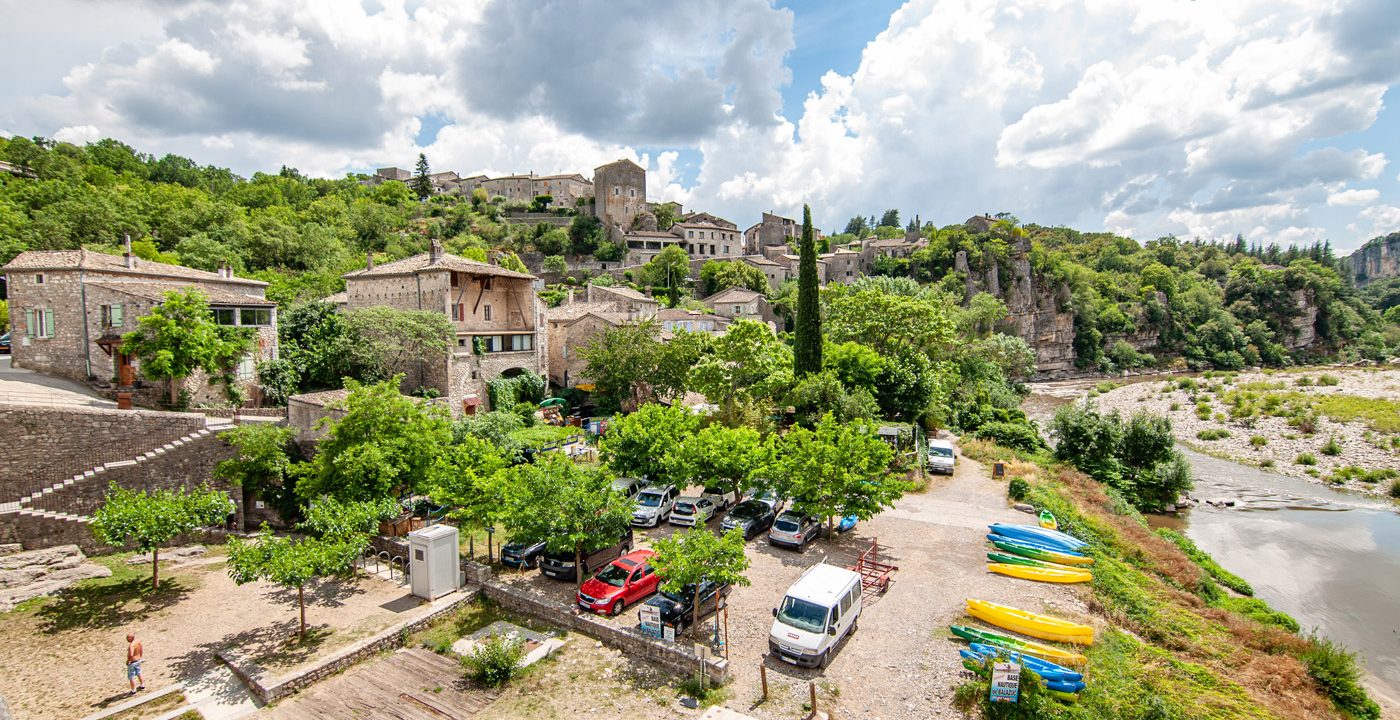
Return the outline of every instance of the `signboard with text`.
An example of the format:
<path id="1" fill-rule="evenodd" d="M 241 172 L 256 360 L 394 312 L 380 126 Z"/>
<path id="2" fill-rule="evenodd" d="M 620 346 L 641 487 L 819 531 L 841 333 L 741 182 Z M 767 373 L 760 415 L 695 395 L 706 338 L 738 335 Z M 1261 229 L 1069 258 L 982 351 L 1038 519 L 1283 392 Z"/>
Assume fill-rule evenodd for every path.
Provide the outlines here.
<path id="1" fill-rule="evenodd" d="M 1020 664 L 999 662 L 994 663 L 990 687 L 990 701 L 1017 703 L 1019 694 L 1019 680 L 1021 669 Z"/>
<path id="2" fill-rule="evenodd" d="M 639 611 L 640 628 L 643 633 L 653 637 L 662 637 L 663 632 L 662 627 L 659 607 L 652 605 L 642 605 Z"/>

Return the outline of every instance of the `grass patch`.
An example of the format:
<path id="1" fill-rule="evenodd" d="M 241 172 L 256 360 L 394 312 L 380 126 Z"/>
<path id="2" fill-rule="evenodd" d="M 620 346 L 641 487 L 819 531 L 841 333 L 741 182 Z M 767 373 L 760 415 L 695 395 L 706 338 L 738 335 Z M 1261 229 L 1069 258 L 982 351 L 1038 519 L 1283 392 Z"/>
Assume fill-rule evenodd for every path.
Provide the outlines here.
<path id="1" fill-rule="evenodd" d="M 511 431 L 509 436 L 526 447 L 533 448 L 539 448 L 559 442 L 573 436 L 582 434 L 578 428 L 539 424 L 534 426 Z"/>
<path id="2" fill-rule="evenodd" d="M 706 708 L 711 706 L 723 704 L 729 697 L 728 689 L 722 686 L 717 687 L 710 683 L 705 683 L 703 688 L 697 673 L 696 677 L 689 678 L 680 683 L 676 688 L 677 696 L 690 696 L 697 700 L 701 708 Z"/>
<path id="3" fill-rule="evenodd" d="M 1339 378 L 1333 375 L 1327 374 L 1323 374 L 1318 377 L 1317 382 L 1317 386 L 1337 386 L 1340 382 Z"/>
<path id="4" fill-rule="evenodd" d="M 1101 382 L 1095 385 L 1094 388 L 1098 393 L 1106 393 L 1123 386 L 1123 383 L 1109 380 Z"/>
<path id="5" fill-rule="evenodd" d="M 1266 437 L 1259 435 L 1253 435 L 1250 439 L 1250 445 L 1255 448 L 1262 448 L 1268 444 L 1268 440 Z"/>
<path id="6" fill-rule="evenodd" d="M 1320 448 L 1320 452 L 1324 455 L 1333 457 L 1338 456 L 1342 453 L 1342 448 L 1334 436 L 1330 436 L 1327 442 Z"/>
<path id="7" fill-rule="evenodd" d="M 1248 582 L 1218 565 L 1210 555 L 1201 550 L 1187 537 L 1169 529 L 1158 529 L 1155 533 L 1174 544 L 1189 558 L 1204 570 L 1215 580 L 1222 585 L 1243 595 L 1251 596 L 1255 593 Z"/>
<path id="8" fill-rule="evenodd" d="M 1275 461 L 1271 458 L 1266 458 L 1259 461 L 1258 466 L 1261 468 L 1271 468 L 1275 466 Z"/>
<path id="9" fill-rule="evenodd" d="M 1294 464 L 1306 466 L 1314 466 L 1318 463 L 1316 457 L 1310 453 L 1305 452 L 1299 454 L 1295 457 Z"/>
<path id="10" fill-rule="evenodd" d="M 1197 439 L 1208 441 L 1212 441 L 1230 437 L 1230 432 L 1226 430 L 1217 428 L 1199 431 L 1196 435 Z"/>
<path id="11" fill-rule="evenodd" d="M 1292 633 L 1297 633 L 1300 628 L 1298 622 L 1288 614 L 1273 609 L 1264 602 L 1256 598 L 1250 597 L 1224 597 L 1212 605 L 1250 618 L 1264 624 L 1273 625 Z"/>
<path id="12" fill-rule="evenodd" d="M 187 704 L 187 699 L 183 693 L 176 691 L 161 696 L 153 700 L 112 715 L 108 716 L 107 720 L 142 720 L 163 715 Z"/>
<path id="13" fill-rule="evenodd" d="M 1335 470 L 1329 478 L 1330 482 L 1339 483 L 1355 480 L 1365 483 L 1374 484 L 1400 477 L 1400 471 L 1389 468 L 1367 469 L 1354 465 L 1350 465 Z"/>
<path id="14" fill-rule="evenodd" d="M 1336 707 L 1354 718 L 1365 720 L 1377 720 L 1380 716 L 1380 710 L 1377 704 L 1371 700 L 1360 683 L 1361 674 L 1353 653 L 1330 640 L 1314 636 L 1310 640 L 1311 646 L 1300 658 L 1306 666 L 1309 674 L 1331 698 Z"/>

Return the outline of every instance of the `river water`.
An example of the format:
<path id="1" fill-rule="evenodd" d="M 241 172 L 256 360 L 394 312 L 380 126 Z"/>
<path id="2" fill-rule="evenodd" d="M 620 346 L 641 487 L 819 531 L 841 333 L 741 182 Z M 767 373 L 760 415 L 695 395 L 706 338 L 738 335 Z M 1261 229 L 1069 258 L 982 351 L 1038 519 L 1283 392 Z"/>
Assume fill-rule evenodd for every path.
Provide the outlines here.
<path id="1" fill-rule="evenodd" d="M 1212 457 L 1181 448 L 1192 466 L 1196 484 L 1191 497 L 1212 501 L 1233 501 L 1233 508 L 1203 504 L 1174 516 L 1149 516 L 1152 526 L 1178 528 L 1224 567 L 1250 582 L 1259 598 L 1296 618 L 1305 630 L 1312 628 L 1358 652 L 1372 676 L 1372 690 L 1393 700 L 1400 699 L 1400 513 L 1392 501 L 1343 492 L 1300 479 Z M 1029 416 L 1042 421 L 1057 407 L 1087 392 L 1089 381 L 1034 384 L 1024 407 Z"/>

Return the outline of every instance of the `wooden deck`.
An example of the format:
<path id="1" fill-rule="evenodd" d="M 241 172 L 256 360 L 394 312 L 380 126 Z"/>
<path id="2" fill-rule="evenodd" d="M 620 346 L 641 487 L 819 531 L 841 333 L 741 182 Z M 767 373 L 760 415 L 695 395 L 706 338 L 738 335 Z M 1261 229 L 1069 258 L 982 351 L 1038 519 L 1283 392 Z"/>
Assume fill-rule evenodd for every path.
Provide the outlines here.
<path id="1" fill-rule="evenodd" d="M 454 660 L 423 649 L 400 650 L 388 657 L 365 663 L 289 698 L 262 713 L 263 717 L 279 720 L 323 720 L 329 718 L 388 718 L 400 720 L 464 720 L 480 712 L 494 701 L 496 694 L 468 683 L 463 677 L 461 666 Z"/>

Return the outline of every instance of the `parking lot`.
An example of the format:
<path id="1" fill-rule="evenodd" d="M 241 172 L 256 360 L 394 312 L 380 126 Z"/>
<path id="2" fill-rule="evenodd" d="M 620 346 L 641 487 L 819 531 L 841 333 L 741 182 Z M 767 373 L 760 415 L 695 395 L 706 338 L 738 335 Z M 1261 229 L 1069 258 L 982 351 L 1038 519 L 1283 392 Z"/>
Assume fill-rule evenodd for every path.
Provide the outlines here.
<path id="1" fill-rule="evenodd" d="M 1082 589 L 1041 584 L 986 573 L 984 533 L 989 522 L 1026 522 L 1028 517 L 1007 507 L 1004 483 L 991 480 L 983 467 L 961 457 L 954 477 L 936 479 L 926 492 L 906 496 L 893 508 L 845 533 L 816 541 L 800 552 L 770 546 L 763 533 L 747 543 L 751 586 L 735 588 L 728 599 L 729 707 L 763 719 L 798 717 L 808 697 L 808 682 L 816 683 L 823 710 L 835 705 L 840 717 L 886 718 L 909 717 L 960 717 L 949 705 L 960 667 L 955 645 L 947 640 L 946 626 L 963 616 L 964 598 L 976 597 L 1027 609 L 1088 617 Z M 887 593 L 868 602 L 861 614 L 858 630 L 839 646 L 831 665 L 826 670 L 797 668 L 769 657 L 767 641 L 774 608 L 805 569 L 820 561 L 847 567 L 876 539 L 888 552 L 882 559 L 900 566 Z M 522 573 L 506 570 L 499 577 L 568 607 L 574 605 L 574 583 L 553 580 L 532 570 Z M 654 529 L 635 528 L 634 548 L 643 548 L 681 528 L 664 525 Z M 635 605 L 608 622 L 635 628 L 638 618 Z M 760 704 L 759 665 L 766 665 L 770 700 Z M 713 617 L 701 623 L 704 633 L 712 633 Z M 718 518 L 708 525 L 718 529 Z"/>

